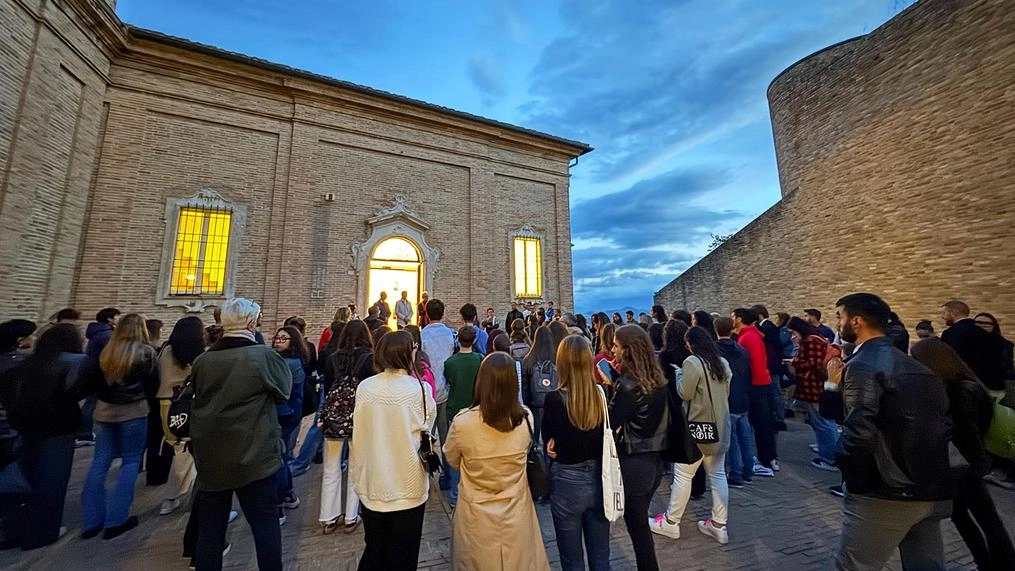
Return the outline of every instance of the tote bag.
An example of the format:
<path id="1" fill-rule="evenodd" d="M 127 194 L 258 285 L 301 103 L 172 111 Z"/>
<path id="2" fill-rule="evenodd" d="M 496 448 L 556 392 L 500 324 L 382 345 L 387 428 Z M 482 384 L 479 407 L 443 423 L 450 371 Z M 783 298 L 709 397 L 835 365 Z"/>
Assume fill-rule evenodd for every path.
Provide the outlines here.
<path id="1" fill-rule="evenodd" d="M 1007 459 L 1015 459 L 1015 410 L 997 402 L 993 403 L 993 417 L 985 437 L 984 446 L 987 451 L 996 456 Z"/>
<path id="2" fill-rule="evenodd" d="M 604 514 L 608 521 L 613 522 L 621 518 L 625 510 L 624 488 L 619 459 L 610 422 L 605 393 L 601 386 L 597 387 L 602 399 L 604 416 L 601 473 L 603 490 L 603 500 Z"/>

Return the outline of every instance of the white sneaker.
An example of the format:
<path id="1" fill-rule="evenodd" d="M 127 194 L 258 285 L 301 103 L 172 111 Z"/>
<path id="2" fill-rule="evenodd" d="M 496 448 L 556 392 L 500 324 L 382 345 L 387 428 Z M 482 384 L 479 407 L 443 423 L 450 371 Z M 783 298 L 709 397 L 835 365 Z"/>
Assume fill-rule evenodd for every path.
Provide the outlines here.
<path id="1" fill-rule="evenodd" d="M 773 459 L 771 463 L 771 469 L 775 471 L 776 472 L 780 471 L 780 467 L 778 462 L 777 459 Z"/>
<path id="2" fill-rule="evenodd" d="M 283 508 L 278 508 L 278 515 L 279 523 L 280 527 L 284 525 L 287 521 L 287 516 Z"/>
<path id="3" fill-rule="evenodd" d="M 179 499 L 167 499 L 162 502 L 160 508 L 159 515 L 164 516 L 170 514 L 180 507 L 181 503 Z"/>
<path id="4" fill-rule="evenodd" d="M 715 526 L 711 519 L 696 522 L 699 530 L 702 533 L 711 537 L 719 543 L 724 545 L 728 543 L 729 541 L 727 526 L 719 527 Z"/>
<path id="5" fill-rule="evenodd" d="M 657 514 L 657 516 L 648 518 L 650 530 L 654 533 L 668 537 L 672 539 L 680 539 L 680 531 L 679 524 L 670 523 L 666 518 L 664 513 Z"/>
<path id="6" fill-rule="evenodd" d="M 755 464 L 753 468 L 753 474 L 757 476 L 772 477 L 775 475 L 773 470 L 760 464 Z"/>

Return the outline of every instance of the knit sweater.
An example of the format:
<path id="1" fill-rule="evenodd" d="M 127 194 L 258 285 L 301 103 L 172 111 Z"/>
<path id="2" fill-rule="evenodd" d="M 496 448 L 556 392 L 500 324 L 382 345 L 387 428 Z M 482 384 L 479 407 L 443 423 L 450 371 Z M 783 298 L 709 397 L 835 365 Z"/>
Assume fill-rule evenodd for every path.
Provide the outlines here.
<path id="1" fill-rule="evenodd" d="M 428 477 L 417 454 L 423 430 L 430 430 L 436 417 L 436 404 L 429 390 L 405 371 L 390 369 L 362 381 L 357 388 L 353 420 L 354 430 L 350 450 L 349 471 L 350 477 L 363 505 L 373 511 L 388 512 L 407 510 L 425 503 L 428 498 Z"/>

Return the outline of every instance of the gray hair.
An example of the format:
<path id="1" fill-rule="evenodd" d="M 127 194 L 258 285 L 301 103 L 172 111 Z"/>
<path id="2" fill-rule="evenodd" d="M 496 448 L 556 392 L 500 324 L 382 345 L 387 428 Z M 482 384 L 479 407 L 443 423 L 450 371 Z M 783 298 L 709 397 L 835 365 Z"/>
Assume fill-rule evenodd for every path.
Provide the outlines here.
<path id="1" fill-rule="evenodd" d="M 256 322 L 261 312 L 261 306 L 254 301 L 244 298 L 236 298 L 227 301 L 222 307 L 221 315 L 222 325 L 223 329 L 227 332 L 234 331 L 246 330 L 249 322 Z"/>
<path id="2" fill-rule="evenodd" d="M 564 313 L 561 318 L 565 325 L 569 327 L 577 327 L 577 320 L 574 314 L 570 313 Z"/>

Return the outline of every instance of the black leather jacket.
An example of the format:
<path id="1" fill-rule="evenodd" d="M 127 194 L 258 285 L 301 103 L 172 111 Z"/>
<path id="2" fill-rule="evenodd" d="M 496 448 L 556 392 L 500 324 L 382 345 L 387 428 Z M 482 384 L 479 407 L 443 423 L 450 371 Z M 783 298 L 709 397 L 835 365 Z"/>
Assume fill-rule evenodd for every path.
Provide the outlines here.
<path id="1" fill-rule="evenodd" d="M 637 383 L 632 377 L 622 376 L 617 380 L 615 393 L 610 408 L 610 419 L 612 427 L 621 428 L 618 441 L 619 453 L 627 455 L 649 452 L 661 452 L 667 447 L 667 426 L 665 422 L 667 415 L 667 390 L 664 385 L 649 395 L 640 395 Z"/>
<path id="2" fill-rule="evenodd" d="M 138 401 L 153 398 L 159 386 L 159 378 L 155 350 L 146 346 L 141 358 L 134 366 L 130 373 L 119 383 L 107 383 L 98 366 L 94 367 L 94 377 L 92 381 L 98 399 L 111 404 L 128 404 Z"/>
<path id="3" fill-rule="evenodd" d="M 943 383 L 927 368 L 893 346 L 890 337 L 882 336 L 865 342 L 847 362 L 843 377 L 843 396 L 846 414 L 841 441 L 841 450 L 837 460 L 850 493 L 879 496 L 890 499 L 932 501 L 950 499 L 953 495 L 954 471 L 950 468 L 949 458 L 952 424 L 948 414 L 949 403 Z"/>

